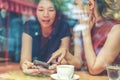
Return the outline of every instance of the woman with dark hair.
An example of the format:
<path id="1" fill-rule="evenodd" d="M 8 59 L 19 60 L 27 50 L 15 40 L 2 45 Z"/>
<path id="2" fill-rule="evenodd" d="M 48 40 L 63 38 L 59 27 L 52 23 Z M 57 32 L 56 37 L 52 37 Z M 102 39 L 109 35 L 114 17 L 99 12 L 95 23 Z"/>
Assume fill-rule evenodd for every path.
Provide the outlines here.
<path id="1" fill-rule="evenodd" d="M 48 62 L 50 62 L 56 58 L 59 58 L 58 64 L 59 63 L 60 63 L 63 57 L 64 59 L 65 57 L 66 62 L 67 60 L 69 64 L 75 65 L 76 68 L 81 68 L 82 64 L 83 64 L 88 67 L 86 68 L 88 69 L 90 74 L 94 75 L 102 73 L 105 70 L 106 66 L 107 65 L 115 63 L 120 63 L 120 28 L 120 20 L 119 16 L 117 17 L 114 15 L 116 14 L 120 15 L 120 7 L 117 1 L 120 1 L 118 0 L 89 0 L 89 18 L 90 18 L 88 22 L 82 23 L 80 24 L 85 24 L 86 26 L 86 28 L 82 31 L 81 35 L 83 39 L 83 48 L 80 52 L 76 54 L 80 55 L 82 56 L 73 56 L 68 52 L 70 51 L 65 51 L 68 53 L 58 53 L 54 54 Z M 82 43 L 78 44 L 74 44 L 77 45 L 78 45 L 82 44 Z M 82 22 L 81 19 L 80 22 Z M 103 7 L 104 5 L 104 9 Z M 58 56 L 59 54 L 59 57 Z"/>
<path id="2" fill-rule="evenodd" d="M 41 66 L 36 66 L 31 62 L 34 60 L 38 60 L 42 61 L 47 62 L 47 61 L 55 51 L 62 53 L 64 53 L 64 50 L 69 49 L 70 35 L 70 30 L 68 24 L 61 18 L 62 14 L 61 16 L 59 5 L 57 4 L 57 0 L 40 0 L 40 2 L 38 4 L 36 13 L 38 21 L 38 22 L 29 20 L 31 21 L 26 22 L 25 30 L 24 30 L 22 38 L 22 44 L 21 59 L 20 64 L 21 62 L 21 67 L 24 73 L 28 74 L 35 75 L 42 73 L 53 73 L 54 71 L 55 70 L 50 70 L 46 69 Z"/>

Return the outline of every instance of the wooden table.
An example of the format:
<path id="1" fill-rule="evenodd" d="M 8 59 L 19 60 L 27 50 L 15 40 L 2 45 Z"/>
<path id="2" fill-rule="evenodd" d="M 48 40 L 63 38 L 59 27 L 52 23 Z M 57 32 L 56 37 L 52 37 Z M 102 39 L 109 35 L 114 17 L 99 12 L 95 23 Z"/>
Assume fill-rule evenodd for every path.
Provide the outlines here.
<path id="1" fill-rule="evenodd" d="M 7 66 L 3 67 L 7 70 L 1 70 L 3 69 L 0 65 L 0 75 L 6 75 L 6 76 L 1 78 L 0 76 L 0 80 L 54 80 L 48 76 L 46 77 L 42 77 L 38 76 L 40 77 L 37 76 L 37 77 L 25 75 L 24 72 L 23 74 L 19 67 L 19 64 L 11 64 L 13 65 L 8 65 L 8 68 Z M 89 72 L 83 71 L 75 71 L 75 74 L 79 75 L 81 77 L 77 80 L 108 80 L 108 77 L 106 76 L 93 76 L 89 74 L 87 73 Z"/>
<path id="2" fill-rule="evenodd" d="M 93 76 L 88 73 L 89 72 L 83 71 L 75 71 L 77 72 L 74 72 L 80 76 L 80 79 L 78 80 L 108 80 L 108 79 L 107 75 L 101 76 Z"/>

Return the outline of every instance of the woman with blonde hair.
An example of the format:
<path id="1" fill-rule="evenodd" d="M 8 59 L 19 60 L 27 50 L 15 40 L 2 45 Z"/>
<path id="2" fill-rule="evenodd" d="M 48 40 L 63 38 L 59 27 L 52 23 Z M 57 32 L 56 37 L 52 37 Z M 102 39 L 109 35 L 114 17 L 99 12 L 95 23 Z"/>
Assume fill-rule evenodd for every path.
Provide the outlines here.
<path id="1" fill-rule="evenodd" d="M 120 21 L 119 16 L 115 16 L 117 13 L 117 15 L 120 14 L 120 7 L 117 1 L 120 1 L 118 0 L 89 0 L 89 22 L 83 23 L 80 24 L 86 24 L 87 27 L 83 30 L 81 35 L 83 39 L 82 45 L 83 43 L 83 47 L 82 51 L 78 53 L 78 54 L 82 55 L 78 57 L 71 55 L 69 51 L 68 51 L 65 53 L 55 53 L 48 62 L 50 62 L 55 59 L 58 58 L 58 62 L 59 64 L 64 57 L 68 63 L 73 65 L 77 68 L 81 68 L 82 64 L 83 64 L 88 67 L 87 68 L 90 74 L 95 75 L 99 74 L 105 71 L 106 65 L 116 63 L 120 63 L 120 28 Z"/>

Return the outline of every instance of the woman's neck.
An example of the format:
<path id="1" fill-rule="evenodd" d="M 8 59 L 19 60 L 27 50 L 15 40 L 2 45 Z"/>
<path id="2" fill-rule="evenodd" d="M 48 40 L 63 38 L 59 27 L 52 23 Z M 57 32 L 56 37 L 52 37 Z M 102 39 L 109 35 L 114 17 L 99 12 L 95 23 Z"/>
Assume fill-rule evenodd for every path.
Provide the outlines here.
<path id="1" fill-rule="evenodd" d="M 100 13 L 98 9 L 98 8 L 96 1 L 93 9 L 93 13 L 95 18 L 95 22 L 96 22 L 102 19 L 103 18 Z"/>
<path id="2" fill-rule="evenodd" d="M 95 18 L 95 22 L 97 22 L 103 19 L 103 18 L 99 12 L 100 11 L 95 10 L 94 13 Z"/>
<path id="3" fill-rule="evenodd" d="M 95 22 L 95 26 L 98 27 L 102 27 L 102 26 L 104 23 L 104 18 L 98 13 L 99 14 L 95 15 L 95 19 L 96 17 Z"/>
<path id="4" fill-rule="evenodd" d="M 43 37 L 49 37 L 51 34 L 53 30 L 53 28 L 51 27 L 48 27 L 44 28 L 40 28 L 42 29 L 42 33 Z"/>
<path id="5" fill-rule="evenodd" d="M 96 19 L 96 21 L 94 22 L 98 22 L 104 19 L 103 18 L 102 16 L 97 16 Z"/>

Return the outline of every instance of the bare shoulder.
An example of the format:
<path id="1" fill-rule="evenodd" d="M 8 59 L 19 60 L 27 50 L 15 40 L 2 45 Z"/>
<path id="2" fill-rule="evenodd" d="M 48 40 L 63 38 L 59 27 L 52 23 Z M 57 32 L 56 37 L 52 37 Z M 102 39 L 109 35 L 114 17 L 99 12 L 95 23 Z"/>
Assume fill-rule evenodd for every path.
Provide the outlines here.
<path id="1" fill-rule="evenodd" d="M 111 29 L 110 33 L 116 33 L 117 34 L 118 33 L 119 35 L 120 31 L 120 24 L 118 24 L 114 25 L 115 26 Z"/>
<path id="2" fill-rule="evenodd" d="M 28 34 L 24 32 L 23 31 L 22 35 L 24 38 L 28 38 L 32 39 L 32 37 Z"/>
<path id="3" fill-rule="evenodd" d="M 114 25 L 114 26 L 109 33 L 109 37 L 115 38 L 119 39 L 118 38 L 120 39 L 120 35 L 119 37 L 120 33 L 120 24 L 118 24 Z"/>
<path id="4" fill-rule="evenodd" d="M 118 24 L 114 25 L 114 26 L 111 30 L 115 31 L 113 30 L 117 31 L 120 31 L 120 24 Z"/>

